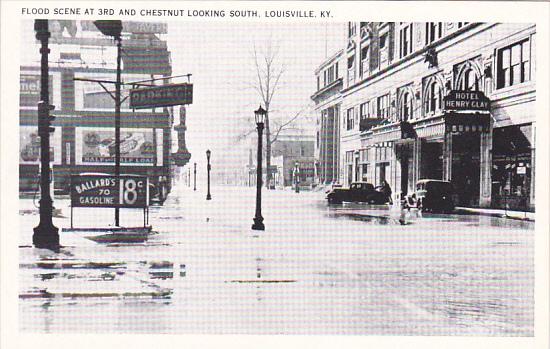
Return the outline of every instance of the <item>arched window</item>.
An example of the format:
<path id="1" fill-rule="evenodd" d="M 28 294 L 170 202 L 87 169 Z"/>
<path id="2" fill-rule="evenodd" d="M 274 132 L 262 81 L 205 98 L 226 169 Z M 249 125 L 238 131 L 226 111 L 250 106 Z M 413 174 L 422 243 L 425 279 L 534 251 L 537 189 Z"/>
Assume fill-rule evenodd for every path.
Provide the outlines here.
<path id="1" fill-rule="evenodd" d="M 437 80 L 433 79 L 428 84 L 425 91 L 424 106 L 424 112 L 429 113 L 434 112 L 442 108 L 442 90 L 440 85 Z"/>
<path id="2" fill-rule="evenodd" d="M 468 67 L 463 70 L 462 75 L 459 81 L 458 88 L 459 90 L 470 91 L 479 91 L 480 82 L 480 78 L 473 68 L 472 67 Z"/>
<path id="3" fill-rule="evenodd" d="M 401 97 L 400 110 L 401 121 L 407 121 L 411 119 L 413 115 L 413 98 L 412 94 L 408 91 L 404 91 Z"/>

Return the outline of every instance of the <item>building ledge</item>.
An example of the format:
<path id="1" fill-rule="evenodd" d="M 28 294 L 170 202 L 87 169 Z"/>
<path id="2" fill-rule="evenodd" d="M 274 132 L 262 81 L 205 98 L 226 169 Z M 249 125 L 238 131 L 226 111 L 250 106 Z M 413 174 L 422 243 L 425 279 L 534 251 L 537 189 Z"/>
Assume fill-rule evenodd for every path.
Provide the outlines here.
<path id="1" fill-rule="evenodd" d="M 328 85 L 327 85 L 313 94 L 311 97 L 312 100 L 315 100 L 321 97 L 328 92 L 336 87 L 340 85 L 343 85 L 343 79 L 341 78 L 339 78 L 337 79 Z"/>

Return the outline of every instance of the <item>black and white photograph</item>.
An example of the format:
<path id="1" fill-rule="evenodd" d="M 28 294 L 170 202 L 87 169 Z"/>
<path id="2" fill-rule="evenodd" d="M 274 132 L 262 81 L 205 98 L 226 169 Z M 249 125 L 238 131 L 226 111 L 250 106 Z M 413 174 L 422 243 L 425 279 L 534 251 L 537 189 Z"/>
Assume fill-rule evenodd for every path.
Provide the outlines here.
<path id="1" fill-rule="evenodd" d="M 261 347 L 261 339 L 299 337 L 297 346 L 342 347 L 388 347 L 388 339 L 420 339 L 420 347 L 461 347 L 452 341 L 467 337 L 474 348 L 544 348 L 548 341 L 548 270 L 548 80 L 540 74 L 548 71 L 548 22 L 534 12 L 549 13 L 548 3 L 523 3 L 525 12 L 465 15 L 476 3 L 447 4 L 426 2 L 337 2 L 62 2 L 2 3 L 2 39 L 8 37 L 13 46 L 2 44 L 2 102 L 10 105 L 2 110 L 2 304 L 10 303 L 10 312 L 1 311 L 15 337 L 38 336 L 53 344 L 57 335 L 127 335 L 139 347 L 170 346 L 170 337 L 145 337 L 142 344 L 136 335 L 180 335 L 182 346 L 188 335 L 239 335 L 237 342 L 259 334 L 243 347 Z M 479 8 L 504 10 L 495 1 Z M 99 347 L 116 347 L 114 336 Z M 7 348 L 20 347 L 2 335 Z M 224 347 L 225 337 L 216 336 L 217 345 Z"/>

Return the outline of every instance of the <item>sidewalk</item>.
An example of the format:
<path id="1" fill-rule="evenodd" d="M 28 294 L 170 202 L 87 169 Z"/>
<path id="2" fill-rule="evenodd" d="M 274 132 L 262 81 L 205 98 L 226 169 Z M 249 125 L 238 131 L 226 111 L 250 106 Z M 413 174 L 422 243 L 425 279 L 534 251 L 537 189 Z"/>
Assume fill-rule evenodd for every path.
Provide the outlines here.
<path id="1" fill-rule="evenodd" d="M 455 207 L 455 213 L 460 214 L 469 214 L 487 216 L 495 217 L 512 219 L 530 221 L 535 221 L 535 212 L 531 212 L 515 211 L 499 209 L 477 208 L 459 207 Z"/>

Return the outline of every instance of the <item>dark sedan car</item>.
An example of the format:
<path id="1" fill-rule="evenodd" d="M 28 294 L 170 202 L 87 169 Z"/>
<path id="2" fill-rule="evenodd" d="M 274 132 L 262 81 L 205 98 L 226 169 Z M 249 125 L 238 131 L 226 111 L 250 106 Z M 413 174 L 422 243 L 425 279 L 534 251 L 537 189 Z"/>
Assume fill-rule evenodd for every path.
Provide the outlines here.
<path id="1" fill-rule="evenodd" d="M 423 211 L 440 212 L 451 212 L 454 210 L 453 193 L 453 188 L 451 183 L 447 181 L 428 179 L 421 179 L 416 184 L 415 192 L 408 199 L 406 204 L 410 207 L 415 207 Z"/>
<path id="2" fill-rule="evenodd" d="M 376 190 L 374 186 L 370 183 L 364 182 L 353 182 L 349 188 L 333 188 L 327 195 L 328 204 L 338 204 L 344 202 L 365 202 L 371 204 L 385 204 L 388 200 L 381 191 Z"/>

